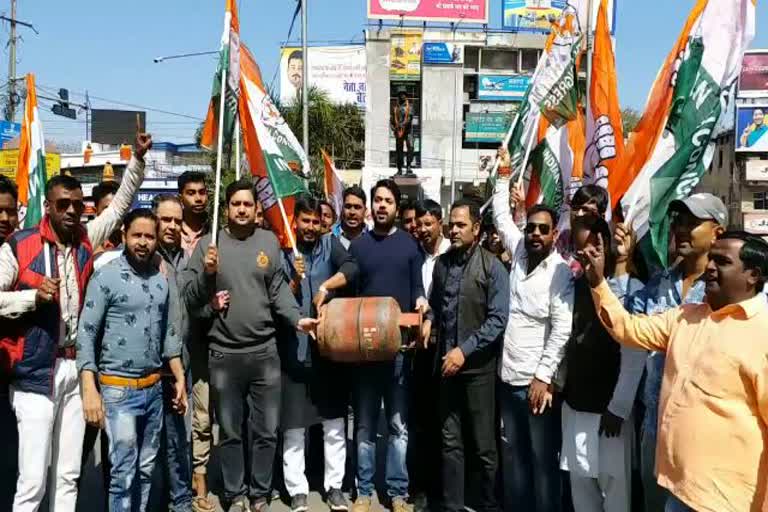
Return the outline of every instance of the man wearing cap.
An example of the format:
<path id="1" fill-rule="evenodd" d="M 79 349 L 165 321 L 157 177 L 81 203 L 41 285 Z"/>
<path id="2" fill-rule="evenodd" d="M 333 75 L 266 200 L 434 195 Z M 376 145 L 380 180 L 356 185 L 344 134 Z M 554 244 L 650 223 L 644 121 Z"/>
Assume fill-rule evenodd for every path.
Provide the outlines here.
<path id="1" fill-rule="evenodd" d="M 671 230 L 674 237 L 674 251 L 669 268 L 652 276 L 644 289 L 632 295 L 628 303 L 630 312 L 650 315 L 657 314 L 684 304 L 704 302 L 705 284 L 703 277 L 708 261 L 708 253 L 718 236 L 724 232 L 728 222 L 728 212 L 722 201 L 711 194 L 699 193 L 682 200 L 673 201 L 669 206 L 672 219 Z M 640 432 L 641 446 L 640 460 L 644 491 L 646 512 L 660 512 L 664 510 L 667 492 L 657 484 L 654 470 L 657 434 L 659 401 L 665 359 L 663 352 L 650 352 L 646 362 L 645 385 L 642 391 L 642 400 L 646 409 Z M 627 227 L 618 224 L 616 237 L 631 236 Z"/>

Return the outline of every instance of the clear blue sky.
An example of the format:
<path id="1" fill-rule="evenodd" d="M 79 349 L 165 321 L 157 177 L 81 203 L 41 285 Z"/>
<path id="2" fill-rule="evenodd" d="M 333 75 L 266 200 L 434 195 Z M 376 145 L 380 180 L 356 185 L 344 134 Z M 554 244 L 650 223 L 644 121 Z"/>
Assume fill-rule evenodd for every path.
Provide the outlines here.
<path id="1" fill-rule="evenodd" d="M 210 96 L 211 82 L 216 63 L 213 57 L 200 57 L 155 64 L 152 58 L 161 55 L 217 49 L 223 25 L 224 0 L 134 0 L 128 3 L 99 0 L 54 1 L 18 0 L 17 18 L 34 23 L 40 34 L 22 28 L 23 41 L 19 45 L 17 74 L 35 71 L 39 86 L 50 89 L 69 88 L 75 101 L 84 99 L 76 94 L 88 90 L 95 108 L 122 108 L 118 104 L 92 98 L 97 97 L 185 114 L 202 119 Z M 694 0 L 618 0 L 617 55 L 620 97 L 623 105 L 641 108 L 656 72 L 678 34 Z M 268 83 L 278 63 L 280 43 L 285 40 L 296 4 L 294 0 L 239 0 L 242 38 L 252 50 Z M 309 40 L 362 40 L 362 31 L 366 22 L 365 0 L 309 0 Z M 148 125 L 156 140 L 182 142 L 190 141 L 199 122 L 193 119 L 152 112 L 148 112 Z M 76 122 L 55 116 L 49 112 L 43 114 L 46 137 L 70 142 L 84 137 L 85 128 L 83 116 Z M 759 30 L 768 23 L 768 8 L 760 1 L 757 19 L 758 33 L 752 47 L 768 47 L 768 34 Z M 491 0 L 491 27 L 499 27 L 501 22 L 501 0 Z M 9 0 L 0 0 L 0 11 L 7 13 L 10 8 Z M 9 28 L 4 22 L 0 34 L 5 44 Z M 8 55 L 5 47 L 1 69 L 5 69 Z M 298 23 L 294 30 L 294 39 L 300 34 Z M 0 81 L 5 81 L 6 72 L 1 72 Z"/>

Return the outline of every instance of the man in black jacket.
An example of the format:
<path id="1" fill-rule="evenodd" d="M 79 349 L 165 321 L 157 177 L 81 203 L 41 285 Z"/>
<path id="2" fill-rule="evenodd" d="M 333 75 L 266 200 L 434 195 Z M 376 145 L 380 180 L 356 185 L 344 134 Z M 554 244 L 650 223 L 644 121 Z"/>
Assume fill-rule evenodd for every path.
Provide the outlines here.
<path id="1" fill-rule="evenodd" d="M 474 201 L 461 199 L 452 205 L 449 226 L 451 249 L 439 258 L 435 266 L 430 302 L 437 342 L 435 369 L 440 371 L 440 416 L 442 435 L 442 464 L 443 510 L 452 512 L 464 510 L 465 455 L 463 431 L 468 433 L 468 441 L 478 459 L 478 477 L 481 481 L 481 511 L 496 511 L 497 505 L 494 489 L 497 467 L 497 458 L 495 434 L 495 377 L 499 348 L 498 341 L 506 326 L 509 308 L 509 277 L 503 266 L 495 256 L 478 245 L 481 217 L 478 206 Z"/>

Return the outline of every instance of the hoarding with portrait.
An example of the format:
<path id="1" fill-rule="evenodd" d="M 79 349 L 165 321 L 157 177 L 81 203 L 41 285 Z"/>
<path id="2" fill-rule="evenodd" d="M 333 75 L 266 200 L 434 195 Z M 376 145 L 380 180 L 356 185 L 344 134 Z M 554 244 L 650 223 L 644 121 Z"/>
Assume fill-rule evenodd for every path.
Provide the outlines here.
<path id="1" fill-rule="evenodd" d="M 364 45 L 349 45 L 347 46 L 308 47 L 308 66 L 309 84 L 326 92 L 332 102 L 340 104 L 351 103 L 365 109 L 367 99 L 366 58 Z M 281 51 L 280 74 L 280 103 L 289 104 L 295 100 L 303 86 L 303 66 L 304 56 L 301 48 L 293 47 L 283 47 Z"/>
<path id="2" fill-rule="evenodd" d="M 768 103 L 757 105 L 743 105 L 737 106 L 736 113 L 736 137 L 735 146 L 737 152 L 768 152 Z"/>

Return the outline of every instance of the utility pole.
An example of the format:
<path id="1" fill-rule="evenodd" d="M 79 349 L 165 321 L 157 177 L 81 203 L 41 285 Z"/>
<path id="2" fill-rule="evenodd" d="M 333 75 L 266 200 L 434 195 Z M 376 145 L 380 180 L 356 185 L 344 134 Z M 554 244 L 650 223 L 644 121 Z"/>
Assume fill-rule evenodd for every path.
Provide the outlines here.
<path id="1" fill-rule="evenodd" d="M 6 109 L 6 120 L 10 122 L 14 122 L 15 116 L 16 88 L 15 84 L 16 70 L 16 47 L 17 43 L 16 28 L 16 0 L 11 0 L 10 32 L 9 49 L 8 94 L 8 99 Z"/>
<path id="2" fill-rule="evenodd" d="M 38 33 L 34 26 L 30 23 L 20 21 L 16 19 L 16 0 L 11 0 L 11 8 L 10 17 L 0 15 L 0 20 L 9 22 L 10 26 L 9 49 L 8 86 L 8 93 L 7 102 L 5 108 L 5 120 L 13 122 L 15 118 L 16 108 L 18 97 L 16 83 L 16 54 L 18 37 L 17 34 L 17 25 L 32 29 L 36 34 Z"/>
<path id="3" fill-rule="evenodd" d="M 302 32 L 303 78 L 302 81 L 302 116 L 303 138 L 303 146 L 308 159 L 309 157 L 309 116 L 308 107 L 309 109 L 308 92 L 309 89 L 308 82 L 309 77 L 308 72 L 308 58 L 307 35 L 307 4 L 308 0 L 299 0 L 301 4 Z"/>

